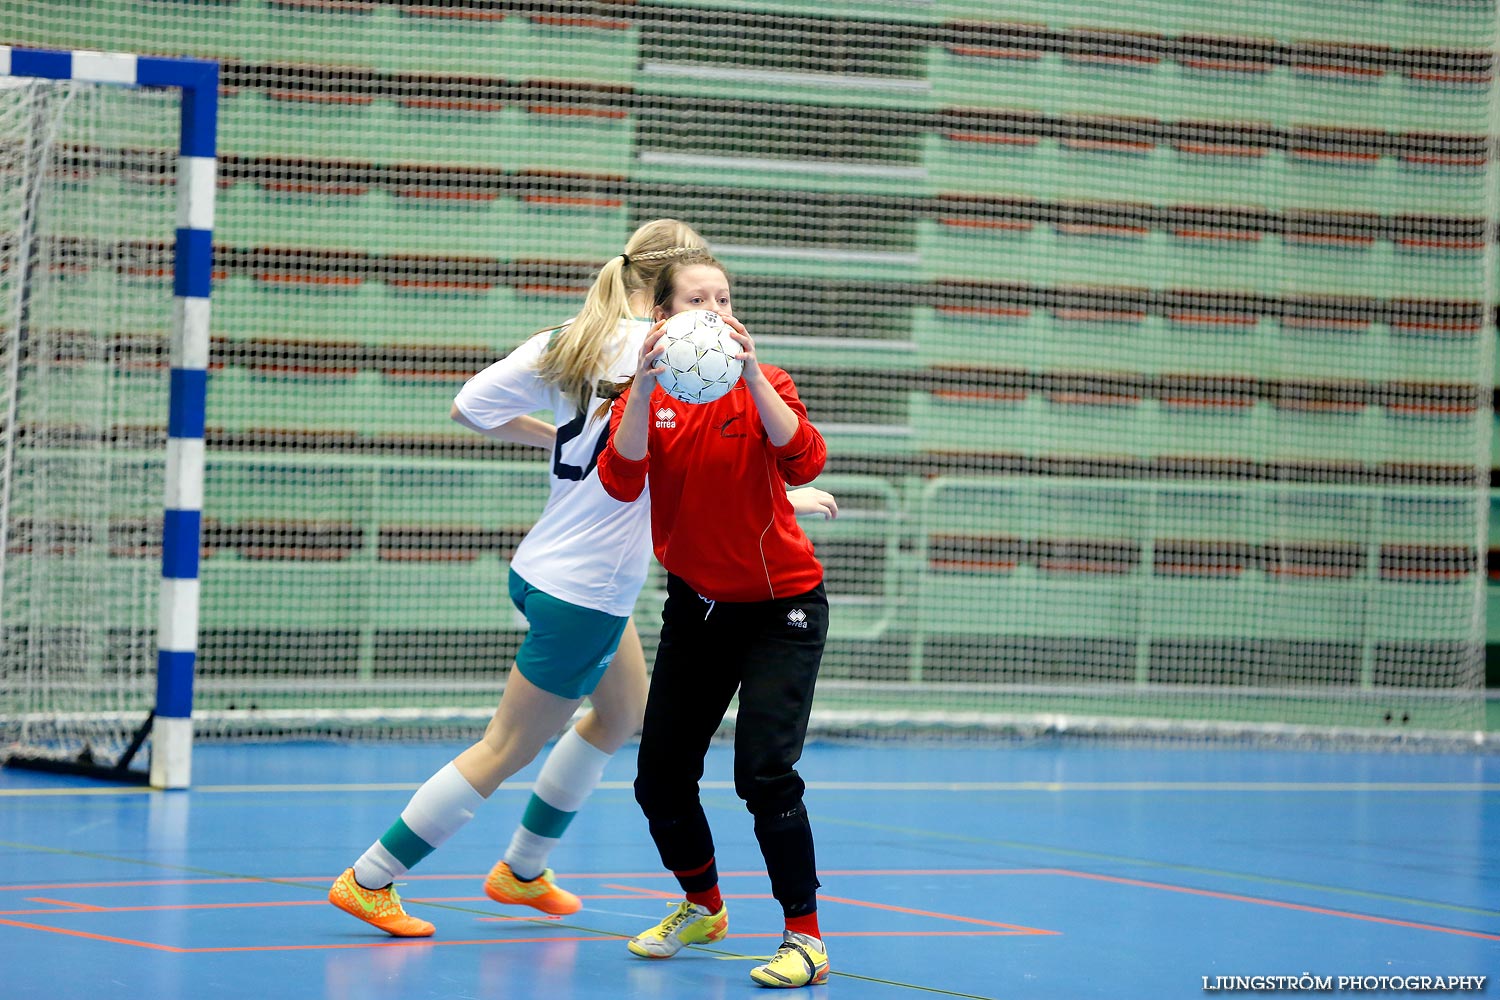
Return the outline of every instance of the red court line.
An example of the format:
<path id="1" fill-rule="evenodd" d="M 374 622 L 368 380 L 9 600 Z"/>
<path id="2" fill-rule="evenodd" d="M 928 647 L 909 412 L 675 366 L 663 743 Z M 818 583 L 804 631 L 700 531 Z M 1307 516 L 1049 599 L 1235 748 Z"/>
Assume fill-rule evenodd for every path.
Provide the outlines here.
<path id="1" fill-rule="evenodd" d="M 607 884 L 604 888 L 617 890 L 621 892 L 634 894 L 636 898 L 643 899 L 657 898 L 662 899 L 676 899 L 681 896 L 681 892 L 670 892 L 632 887 L 627 885 Z"/>
<path id="2" fill-rule="evenodd" d="M 840 931 L 824 932 L 824 936 L 830 938 L 877 937 L 980 937 L 1029 936 L 1034 933 L 1048 935 L 1059 934 L 1060 932 L 1046 931 L 978 930 L 931 930 L 927 931 L 907 930 L 891 930 L 889 931 Z M 780 938 L 778 934 L 762 935 L 772 938 Z"/>
<path id="3" fill-rule="evenodd" d="M 48 904 L 58 907 L 63 907 L 73 911 L 94 911 L 102 908 L 93 905 L 63 900 L 59 900 L 43 897 L 31 897 L 26 902 Z"/>
<path id="4" fill-rule="evenodd" d="M 1057 870 L 1048 868 L 1007 868 L 1005 869 L 895 869 L 873 870 L 819 870 L 819 876 L 967 876 L 1023 875 L 1028 874 L 1051 874 Z M 763 876 L 764 872 L 753 872 L 745 874 Z"/>
<path id="5" fill-rule="evenodd" d="M 1418 929 L 1500 942 L 1500 935 L 1424 923 L 1377 916 L 1258 897 L 1200 889 L 1184 886 L 1060 869 L 1054 869 L 1056 874 L 1079 878 L 1239 902 L 1413 929 Z"/>
<path id="6" fill-rule="evenodd" d="M 328 905 L 325 899 L 311 899 L 235 902 L 163 904 L 118 906 L 101 906 L 58 900 L 35 898 L 29 901 L 53 904 L 53 909 L 0 910 L 0 916 L 37 915 L 56 915 L 86 913 L 114 914 L 121 913 L 292 907 L 312 907 Z M 416 903 L 486 903 L 490 900 L 485 896 L 430 897 L 407 897 L 405 901 Z M 584 899 L 626 899 L 657 898 L 655 893 L 646 896 L 638 891 L 627 895 L 582 895 Z M 483 919 L 512 919 L 530 921 L 555 918 L 539 913 L 533 916 L 506 918 L 496 917 Z M 732 898 L 771 898 L 746 896 Z"/>
<path id="7" fill-rule="evenodd" d="M 121 913 L 292 907 L 314 907 L 327 905 L 324 899 L 275 900 L 239 902 L 189 903 L 116 906 L 101 906 L 38 897 L 28 901 L 53 904 L 45 909 L 0 910 L 0 916 L 55 915 L 86 913 L 114 914 Z M 647 890 L 632 890 L 616 894 L 582 894 L 582 899 L 632 899 L 677 898 L 677 894 Z M 408 903 L 486 903 L 490 900 L 485 896 L 470 895 L 453 897 L 405 897 Z M 480 919 L 533 921 L 558 918 L 539 913 L 531 916 L 513 917 L 494 916 Z M 747 899 L 770 899 L 769 894 L 726 894 L 724 898 Z"/>
<path id="8" fill-rule="evenodd" d="M 286 900 L 276 901 L 162 904 L 106 907 L 59 903 L 69 909 L 42 911 L 29 911 L 33 913 L 45 912 L 58 914 L 93 913 L 107 914 L 143 912 L 171 912 L 178 911 L 319 906 L 328 905 L 325 900 Z M 20 911 L 0 911 L 1 915 Z"/>
<path id="9" fill-rule="evenodd" d="M 682 897 L 682 892 L 665 892 L 658 890 L 642 889 L 624 885 L 617 885 L 611 884 L 603 887 L 619 890 L 621 894 L 610 897 L 581 897 L 586 898 L 649 899 L 665 898 L 676 900 Z M 738 893 L 740 894 L 722 893 L 723 899 L 768 899 L 773 898 L 768 894 Z"/>
<path id="10" fill-rule="evenodd" d="M 548 936 L 544 937 L 457 940 L 451 941 L 432 938 L 341 943 L 294 945 L 238 946 L 179 949 L 185 952 L 197 954 L 287 951 L 340 950 L 368 948 L 422 948 L 510 944 L 528 944 L 560 942 L 576 942 L 621 941 L 621 937 L 613 935 Z"/>
<path id="11" fill-rule="evenodd" d="M 0 919 L 0 924 L 40 931 L 178 954 L 354 949 L 359 948 L 424 947 L 501 944 L 535 944 L 539 939 L 535 937 L 452 941 L 425 939 L 411 939 L 404 941 L 381 940 L 365 942 L 299 945 L 243 946 L 198 948 L 186 948 L 17 921 Z M 544 940 L 548 942 L 619 941 L 621 937 L 592 935 L 570 937 L 548 936 Z"/>
<path id="12" fill-rule="evenodd" d="M 832 902 L 948 921 L 976 924 L 1003 929 L 1002 934 L 1028 934 L 1051 935 L 1059 932 L 950 914 L 835 896 L 820 894 L 819 902 Z M 723 893 L 724 899 L 771 899 L 770 894 L 741 894 Z M 677 894 L 642 889 L 642 898 L 680 898 Z M 621 885 L 609 885 L 608 887 L 632 892 L 632 887 Z M 951 932 L 930 932 L 936 934 L 945 934 Z"/>
<path id="13" fill-rule="evenodd" d="M 87 939 L 132 946 L 153 950 L 175 953 L 185 953 L 191 950 L 171 946 L 86 932 L 35 924 L 19 921 L 0 919 L 0 925 L 5 925 Z"/>
<path id="14" fill-rule="evenodd" d="M 31 891 L 61 889 L 142 887 L 180 885 L 241 884 L 256 884 L 272 880 L 248 878 L 214 878 L 210 879 L 131 880 L 122 881 L 53 883 L 22 885 L 0 885 L 0 891 Z"/>
<path id="15" fill-rule="evenodd" d="M 36 891 L 62 889 L 150 887 L 155 886 L 302 883 L 332 882 L 333 875 L 302 875 L 258 878 L 235 877 L 131 880 L 0 885 L 0 891 Z M 872 869 L 868 870 L 839 870 L 819 871 L 821 876 L 981 876 L 1052 873 L 1055 869 Z M 666 879 L 671 877 L 669 871 L 594 873 L 568 873 L 568 879 Z M 401 883 L 420 881 L 467 880 L 483 881 L 488 873 L 464 874 L 408 874 L 401 877 Z M 720 873 L 720 878 L 737 877 L 764 878 L 764 871 L 747 870 Z"/>
<path id="16" fill-rule="evenodd" d="M 971 869 L 895 869 L 819 870 L 819 876 L 981 876 L 1028 874 L 1051 874 L 1057 870 L 1048 868 L 975 868 Z M 597 879 L 637 879 L 664 880 L 672 877 L 670 872 L 659 870 L 643 872 L 618 872 L 608 873 L 567 872 L 565 877 L 570 880 Z M 401 876 L 400 882 L 452 880 L 484 880 L 488 873 L 468 874 L 408 874 Z M 283 882 L 332 881 L 328 876 L 288 876 L 254 881 Z M 744 870 L 740 871 L 720 871 L 719 878 L 743 877 L 764 879 L 764 870 Z M 116 883 L 122 885 L 156 883 Z"/>
<path id="17" fill-rule="evenodd" d="M 820 894 L 819 901 L 837 902 L 849 905 L 965 923 L 969 923 L 1006 929 L 1011 933 L 1052 935 L 1058 932 L 999 922 L 911 908 Z"/>
<path id="18" fill-rule="evenodd" d="M 298 945 L 238 946 L 195 948 L 184 948 L 13 921 L 0 920 L 0 924 L 9 924 L 31 929 L 179 954 L 212 954 L 257 952 L 441 947 L 564 942 L 618 942 L 624 939 L 622 935 L 589 935 L 457 940 L 417 939 Z M 1014 936 L 1015 931 L 872 931 L 863 932 L 834 933 L 826 936 L 843 938 L 864 937 L 963 936 L 967 937 Z M 780 939 L 778 934 L 731 934 L 725 939 Z"/>
<path id="19" fill-rule="evenodd" d="M 908 937 L 985 937 L 1024 936 L 1029 932 L 1008 930 L 962 931 L 936 930 L 923 931 L 892 930 L 888 931 L 825 931 L 823 937 L 828 938 Z M 727 934 L 723 940 L 736 939 L 760 939 L 781 940 L 782 933 L 747 933 L 745 934 Z M 1050 934 L 1059 932 L 1042 931 L 1037 933 Z"/>
<path id="20" fill-rule="evenodd" d="M 571 880 L 586 879 L 642 879 L 663 880 L 673 878 L 672 873 L 663 870 L 644 872 L 590 873 L 566 873 L 566 877 Z M 400 882 L 427 880 L 475 880 L 484 881 L 487 877 L 487 873 L 471 874 L 433 874 L 417 875 L 409 873 L 401 877 Z M 764 871 L 746 870 L 746 871 L 719 872 L 720 878 L 735 877 L 765 877 Z M 293 877 L 277 881 L 324 881 L 323 875 L 312 877 Z"/>
<path id="21" fill-rule="evenodd" d="M 6 910 L 0 910 L 0 916 L 55 915 L 66 915 L 97 912 L 106 912 L 103 908 L 76 904 L 70 904 L 60 901 L 40 899 L 30 901 L 51 904 L 45 908 Z"/>

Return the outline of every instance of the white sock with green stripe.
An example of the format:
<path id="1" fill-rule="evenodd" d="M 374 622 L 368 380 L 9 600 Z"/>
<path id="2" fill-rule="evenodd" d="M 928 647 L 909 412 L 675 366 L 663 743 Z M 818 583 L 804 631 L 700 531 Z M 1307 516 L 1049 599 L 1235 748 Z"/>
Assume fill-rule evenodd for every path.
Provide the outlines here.
<path id="1" fill-rule="evenodd" d="M 366 888 L 379 890 L 406 873 L 468 822 L 484 799 L 459 772 L 451 761 L 419 788 L 394 824 L 354 864 L 355 879 Z"/>
<path id="2" fill-rule="evenodd" d="M 534 792 L 505 855 L 505 860 L 517 877 L 526 880 L 534 879 L 545 869 L 548 858 L 574 816 L 600 781 L 604 768 L 612 756 L 589 743 L 571 728 L 559 740 L 548 756 L 534 786 Z"/>

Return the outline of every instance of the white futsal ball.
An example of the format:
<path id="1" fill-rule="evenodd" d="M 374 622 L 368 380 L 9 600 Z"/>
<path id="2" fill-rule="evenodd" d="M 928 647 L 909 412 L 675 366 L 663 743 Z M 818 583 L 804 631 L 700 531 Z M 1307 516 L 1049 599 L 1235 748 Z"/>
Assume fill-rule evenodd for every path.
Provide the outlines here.
<path id="1" fill-rule="evenodd" d="M 666 321 L 661 342 L 666 347 L 658 362 L 667 369 L 658 376 L 658 384 L 673 398 L 686 403 L 706 403 L 719 399 L 729 391 L 741 377 L 743 364 L 736 356 L 743 349 L 730 335 L 731 329 L 719 314 L 706 310 L 690 310 L 675 314 Z"/>

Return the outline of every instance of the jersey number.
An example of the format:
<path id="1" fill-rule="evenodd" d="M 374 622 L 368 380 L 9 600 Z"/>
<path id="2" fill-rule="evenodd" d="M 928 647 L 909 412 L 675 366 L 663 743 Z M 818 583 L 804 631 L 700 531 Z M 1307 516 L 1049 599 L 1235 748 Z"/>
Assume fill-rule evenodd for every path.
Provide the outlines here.
<path id="1" fill-rule="evenodd" d="M 594 469 L 607 441 L 608 425 L 602 428 L 594 444 L 587 467 L 580 467 L 562 462 L 562 447 L 581 434 L 586 423 L 587 411 L 579 413 L 573 420 L 557 429 L 554 451 L 553 474 L 558 479 L 574 481 L 582 481 Z"/>

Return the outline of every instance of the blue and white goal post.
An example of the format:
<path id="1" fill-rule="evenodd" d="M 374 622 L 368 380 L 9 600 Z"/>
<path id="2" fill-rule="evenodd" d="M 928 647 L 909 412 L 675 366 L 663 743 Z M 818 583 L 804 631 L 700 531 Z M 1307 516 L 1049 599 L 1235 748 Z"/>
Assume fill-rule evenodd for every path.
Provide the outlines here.
<path id="1" fill-rule="evenodd" d="M 154 707 L 144 712 L 149 670 L 141 687 L 141 721 L 122 758 L 107 769 L 125 778 L 130 760 L 149 738 L 149 775 L 133 774 L 159 788 L 184 788 L 190 784 L 193 692 L 198 640 L 199 571 L 205 455 L 205 410 L 210 339 L 209 328 L 215 194 L 219 67 L 214 61 L 93 51 L 56 51 L 0 46 L 0 79 L 18 88 L 36 81 L 69 81 L 106 87 L 174 89 L 181 96 L 175 182 L 176 196 L 175 241 L 166 237 L 172 192 L 166 191 L 161 223 L 163 255 L 169 241 L 172 295 L 170 341 L 166 425 L 165 483 L 161 543 L 161 576 L 157 602 Z M 165 122 L 160 156 L 170 166 L 170 119 Z M 165 280 L 160 309 L 166 317 Z"/>

